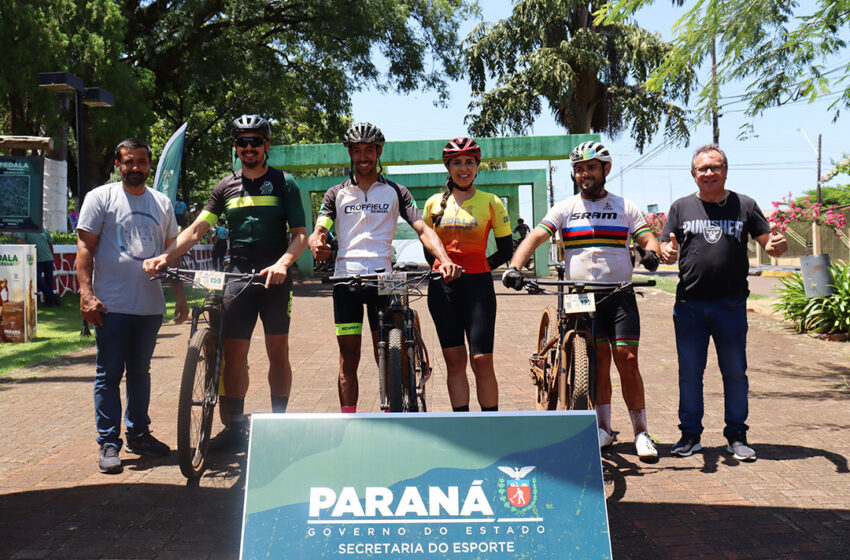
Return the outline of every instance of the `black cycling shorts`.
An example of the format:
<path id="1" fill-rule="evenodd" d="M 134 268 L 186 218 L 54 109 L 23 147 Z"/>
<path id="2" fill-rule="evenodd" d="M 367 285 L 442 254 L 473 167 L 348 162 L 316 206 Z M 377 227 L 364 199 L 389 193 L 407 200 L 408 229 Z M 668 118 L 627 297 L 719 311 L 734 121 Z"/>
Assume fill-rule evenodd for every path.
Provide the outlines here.
<path id="1" fill-rule="evenodd" d="M 464 274 L 459 278 L 447 284 L 442 279 L 430 280 L 428 292 L 428 307 L 435 325 L 441 348 L 462 347 L 468 339 L 470 355 L 493 354 L 496 312 L 496 299 L 491 272 L 473 274 Z"/>
<path id="2" fill-rule="evenodd" d="M 640 319 L 634 290 L 616 292 L 612 294 L 596 293 L 596 343 L 607 341 L 613 346 L 638 346 L 640 335 Z"/>
<path id="3" fill-rule="evenodd" d="M 226 285 L 224 295 L 224 308 L 222 318 L 224 322 L 223 331 L 224 338 L 250 340 L 255 327 L 258 315 L 262 319 L 265 335 L 289 334 L 292 303 L 292 276 L 288 274 L 284 284 L 272 285 L 267 289 L 261 285 L 253 285 L 245 287 L 246 282 L 232 282 Z M 263 269 L 232 261 L 227 272 L 244 273 Z"/>
<path id="4" fill-rule="evenodd" d="M 377 330 L 379 326 L 378 311 L 388 306 L 388 295 L 378 295 L 376 287 L 359 288 L 353 292 L 348 286 L 335 284 L 333 294 L 334 318 L 337 336 L 346 335 L 362 335 L 363 307 L 365 303 L 370 326 L 372 330 Z"/>

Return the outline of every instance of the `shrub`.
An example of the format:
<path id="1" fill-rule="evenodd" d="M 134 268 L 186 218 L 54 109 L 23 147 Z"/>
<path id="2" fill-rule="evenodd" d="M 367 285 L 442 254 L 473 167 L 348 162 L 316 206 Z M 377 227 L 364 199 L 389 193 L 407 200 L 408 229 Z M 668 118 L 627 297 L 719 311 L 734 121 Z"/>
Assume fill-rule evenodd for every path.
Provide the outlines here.
<path id="1" fill-rule="evenodd" d="M 781 231 L 786 231 L 789 224 L 796 222 L 801 223 L 815 223 L 832 228 L 836 236 L 841 237 L 842 231 L 846 225 L 844 216 L 835 205 L 827 207 L 821 203 L 812 202 L 810 194 L 799 201 L 792 199 L 790 193 L 780 201 L 772 203 L 775 209 L 769 218 L 770 222 L 777 224 Z"/>
<path id="2" fill-rule="evenodd" d="M 831 264 L 830 273 L 834 293 L 826 297 L 806 298 L 803 277 L 798 273 L 790 277 L 781 279 L 782 287 L 778 290 L 779 302 L 773 306 L 774 310 L 782 313 L 785 319 L 793 322 L 797 332 L 812 332 L 828 334 L 850 333 L 850 264 L 842 262 Z"/>
<path id="3" fill-rule="evenodd" d="M 646 214 L 645 218 L 647 223 L 651 230 L 655 235 L 660 235 L 663 229 L 666 222 L 666 214 L 661 212 L 653 213 Z"/>

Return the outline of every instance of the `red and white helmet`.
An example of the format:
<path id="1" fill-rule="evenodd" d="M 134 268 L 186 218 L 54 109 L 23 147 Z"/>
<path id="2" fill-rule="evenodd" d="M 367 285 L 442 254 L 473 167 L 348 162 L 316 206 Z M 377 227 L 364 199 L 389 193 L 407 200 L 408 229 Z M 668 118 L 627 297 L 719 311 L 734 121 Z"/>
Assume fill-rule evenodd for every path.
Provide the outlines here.
<path id="1" fill-rule="evenodd" d="M 473 156 L 479 163 L 481 159 L 481 150 L 478 144 L 472 139 L 464 137 L 457 137 L 449 142 L 444 148 L 442 158 L 444 163 L 448 168 L 448 163 L 450 159 L 461 156 Z"/>

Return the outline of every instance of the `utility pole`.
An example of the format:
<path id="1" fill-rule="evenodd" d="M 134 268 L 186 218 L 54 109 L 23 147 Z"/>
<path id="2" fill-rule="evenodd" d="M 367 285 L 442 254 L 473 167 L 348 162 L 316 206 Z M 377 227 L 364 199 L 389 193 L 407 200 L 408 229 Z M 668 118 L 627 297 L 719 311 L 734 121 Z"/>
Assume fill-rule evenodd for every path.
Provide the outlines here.
<path id="1" fill-rule="evenodd" d="M 718 97 L 718 89 L 716 71 L 716 39 L 713 35 L 712 39 L 711 50 L 712 64 L 711 68 L 712 74 L 712 115 L 713 137 L 713 144 L 719 146 Z"/>
<path id="2" fill-rule="evenodd" d="M 821 183 L 821 174 L 822 152 L 822 134 L 818 134 L 818 143 L 817 166 L 817 202 L 822 204 Z"/>
<path id="3" fill-rule="evenodd" d="M 548 162 L 548 184 L 549 206 L 550 208 L 554 206 L 554 192 L 553 175 L 554 167 L 550 159 Z"/>

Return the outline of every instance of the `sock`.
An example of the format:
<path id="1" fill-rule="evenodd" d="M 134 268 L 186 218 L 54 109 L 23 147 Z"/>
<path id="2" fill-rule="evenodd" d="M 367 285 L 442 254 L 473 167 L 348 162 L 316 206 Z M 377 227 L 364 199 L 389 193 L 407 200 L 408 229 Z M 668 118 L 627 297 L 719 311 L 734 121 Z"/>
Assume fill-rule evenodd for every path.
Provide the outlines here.
<path id="1" fill-rule="evenodd" d="M 491 407 L 483 407 L 482 405 L 481 410 L 483 412 L 489 412 L 498 411 L 498 405 Z"/>
<path id="2" fill-rule="evenodd" d="M 356 405 L 350 405 L 346 406 L 341 406 L 341 412 L 344 413 L 356 413 Z"/>
<path id="3" fill-rule="evenodd" d="M 244 409 L 244 398 L 237 398 L 225 396 L 221 396 L 219 399 L 223 418 L 226 418 L 226 424 L 243 423 L 245 422 Z"/>
<path id="4" fill-rule="evenodd" d="M 597 404 L 595 407 L 596 412 L 598 421 L 598 426 L 603 429 L 610 434 L 612 433 L 611 426 L 611 407 L 610 403 L 608 404 Z"/>
<path id="5" fill-rule="evenodd" d="M 288 405 L 289 396 L 279 396 L 271 395 L 272 413 L 285 413 Z"/>
<path id="6" fill-rule="evenodd" d="M 647 424 L 646 413 L 646 409 L 641 409 L 639 410 L 629 410 L 629 413 L 633 427 L 634 433 L 636 435 L 644 431 L 648 431 Z"/>
<path id="7" fill-rule="evenodd" d="M 469 404 L 457 407 L 453 407 L 453 412 L 469 412 Z"/>

